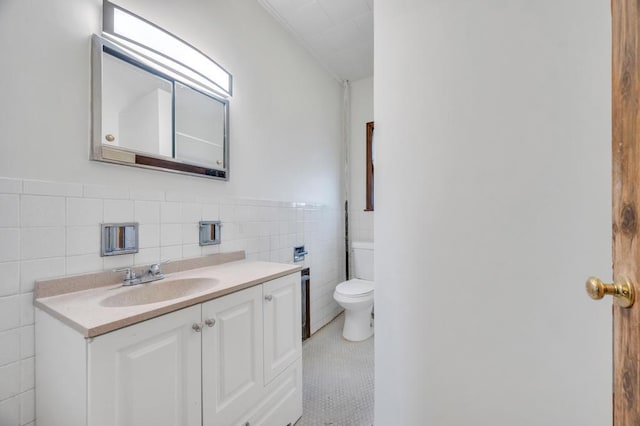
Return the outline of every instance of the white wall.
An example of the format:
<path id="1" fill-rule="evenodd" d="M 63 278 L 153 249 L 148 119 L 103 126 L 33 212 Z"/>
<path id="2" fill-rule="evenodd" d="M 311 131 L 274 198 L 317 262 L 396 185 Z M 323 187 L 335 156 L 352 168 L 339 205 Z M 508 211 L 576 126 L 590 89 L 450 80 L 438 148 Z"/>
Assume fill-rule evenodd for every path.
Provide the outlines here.
<path id="1" fill-rule="evenodd" d="M 461 0 L 453 2 L 433 0 L 376 0 L 375 20 L 376 219 L 376 424 L 529 426 L 550 425 L 611 425 L 611 301 L 595 303 L 586 296 L 583 282 L 588 275 L 611 276 L 610 13 L 608 2 L 576 0 Z"/>
<path id="2" fill-rule="evenodd" d="M 99 32 L 101 27 L 101 2 L 97 0 L 56 0 L 39 4 L 17 0 L 6 0 L 0 7 L 0 48 L 6 53 L 0 86 L 3 96 L 0 126 L 3 130 L 3 143 L 0 158 L 0 175 L 75 182 L 125 184 L 133 180 L 154 181 L 153 185 L 175 190 L 185 185 L 212 194 L 228 194 L 269 199 L 300 199 L 334 205 L 341 204 L 341 125 L 342 87 L 254 1 L 207 0 L 189 0 L 181 2 L 146 0 L 122 0 L 118 4 L 152 21 L 193 44 L 223 65 L 234 75 L 234 95 L 231 101 L 231 182 L 224 183 L 96 163 L 88 162 L 90 118 L 90 34 Z M 304 154 L 314 161 L 299 161 Z"/>
<path id="3" fill-rule="evenodd" d="M 294 244 L 304 242 L 311 253 L 305 263 L 312 273 L 311 314 L 313 332 L 340 311 L 330 295 L 336 283 L 343 279 L 342 220 L 343 166 L 342 143 L 342 87 L 254 1 L 216 0 L 190 0 L 179 2 L 147 0 L 121 0 L 120 4 L 184 38 L 223 64 L 234 76 L 234 95 L 230 101 L 231 174 L 226 182 L 89 161 L 90 131 L 90 34 L 100 30 L 101 2 L 97 0 L 55 0 L 43 2 L 8 0 L 0 2 L 0 49 L 4 55 L 0 81 L 0 260 L 0 425 L 33 424 L 33 373 L 34 358 L 32 290 L 35 279 L 151 262 L 164 257 L 176 259 L 200 255 L 216 249 L 199 247 L 192 232 L 198 219 L 220 217 L 227 226 L 223 228 L 223 251 L 246 249 L 250 258 L 289 261 Z M 107 259 L 98 256 L 99 222 L 139 219 L 144 246 L 138 255 Z"/>
<path id="4" fill-rule="evenodd" d="M 365 212 L 366 202 L 366 123 L 373 121 L 373 83 L 373 77 L 350 82 L 350 110 L 349 177 L 349 229 L 351 241 L 373 241 L 373 222 L 374 212 Z"/>

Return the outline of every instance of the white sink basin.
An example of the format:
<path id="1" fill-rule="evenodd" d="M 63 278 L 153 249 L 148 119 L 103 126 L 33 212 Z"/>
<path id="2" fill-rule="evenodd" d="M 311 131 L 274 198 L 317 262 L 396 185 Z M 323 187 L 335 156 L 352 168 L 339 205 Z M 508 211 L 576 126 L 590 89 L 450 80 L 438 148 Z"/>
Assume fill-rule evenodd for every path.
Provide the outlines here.
<path id="1" fill-rule="evenodd" d="M 186 278 L 182 279 L 173 279 L 158 281 L 146 284 L 139 284 L 113 295 L 107 297 L 100 302 L 100 305 L 106 307 L 123 307 L 141 305 L 162 302 L 188 296 L 208 290 L 218 285 L 219 281 L 213 278 Z"/>

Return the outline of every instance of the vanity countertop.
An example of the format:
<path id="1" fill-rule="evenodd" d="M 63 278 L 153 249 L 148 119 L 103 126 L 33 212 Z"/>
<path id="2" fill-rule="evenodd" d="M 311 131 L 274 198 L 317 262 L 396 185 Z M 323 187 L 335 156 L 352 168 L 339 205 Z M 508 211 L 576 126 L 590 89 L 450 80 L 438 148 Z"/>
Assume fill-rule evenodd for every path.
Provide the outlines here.
<path id="1" fill-rule="evenodd" d="M 36 291 L 35 306 L 66 323 L 88 338 L 93 337 L 164 314 L 226 295 L 270 280 L 294 273 L 301 270 L 300 265 L 244 260 L 237 260 L 215 265 L 165 274 L 165 279 L 154 282 L 125 287 L 120 284 L 110 284 L 54 295 Z M 173 280 L 213 279 L 211 286 L 206 286 L 186 296 L 174 298 L 164 301 L 127 306 L 104 306 L 104 300 L 120 293 L 135 291 L 144 286 L 153 286 L 160 282 L 170 285 Z M 79 276 L 73 278 L 78 281 Z"/>

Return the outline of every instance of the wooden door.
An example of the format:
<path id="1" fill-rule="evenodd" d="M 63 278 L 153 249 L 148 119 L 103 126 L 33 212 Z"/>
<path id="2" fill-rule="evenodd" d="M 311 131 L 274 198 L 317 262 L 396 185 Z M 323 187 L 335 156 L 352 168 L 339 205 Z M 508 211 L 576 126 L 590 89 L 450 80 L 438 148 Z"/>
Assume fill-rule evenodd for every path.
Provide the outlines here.
<path id="1" fill-rule="evenodd" d="M 204 326 L 202 332 L 202 373 L 203 425 L 209 426 L 232 425 L 233 421 L 250 411 L 263 395 L 263 373 L 262 288 L 258 285 L 202 304 L 202 317 Z"/>
<path id="2" fill-rule="evenodd" d="M 612 140 L 613 154 L 613 267 L 614 277 L 626 276 L 635 287 L 636 293 L 640 288 L 640 243 L 638 212 L 640 208 L 640 18 L 640 5 L 637 0 L 612 0 L 612 120 L 613 136 Z M 613 400 L 613 425 L 618 426 L 640 426 L 640 302 L 627 309 L 613 305 L 613 351 L 614 369 Z"/>
<path id="3" fill-rule="evenodd" d="M 201 387 L 200 370 L 201 336 L 192 326 L 200 323 L 201 311 L 198 305 L 142 322 L 95 338 L 88 346 L 88 424 L 94 426 L 120 426 L 143 425 L 166 426 L 201 426 Z"/>
<path id="4" fill-rule="evenodd" d="M 301 287 L 299 274 L 294 274 L 276 279 L 263 284 L 264 306 L 264 367 L 265 383 L 269 383 L 279 374 L 300 357 L 302 352 L 301 321 Z"/>

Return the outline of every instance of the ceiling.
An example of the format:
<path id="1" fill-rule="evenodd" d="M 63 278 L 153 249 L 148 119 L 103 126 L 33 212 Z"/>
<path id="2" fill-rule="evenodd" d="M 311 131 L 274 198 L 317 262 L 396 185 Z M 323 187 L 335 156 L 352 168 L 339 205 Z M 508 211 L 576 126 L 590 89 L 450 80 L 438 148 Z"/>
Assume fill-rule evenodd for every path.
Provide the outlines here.
<path id="1" fill-rule="evenodd" d="M 338 79 L 353 81 L 372 76 L 373 72 L 373 0 L 257 0 L 267 10 L 311 52 L 326 69 Z"/>

